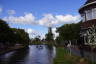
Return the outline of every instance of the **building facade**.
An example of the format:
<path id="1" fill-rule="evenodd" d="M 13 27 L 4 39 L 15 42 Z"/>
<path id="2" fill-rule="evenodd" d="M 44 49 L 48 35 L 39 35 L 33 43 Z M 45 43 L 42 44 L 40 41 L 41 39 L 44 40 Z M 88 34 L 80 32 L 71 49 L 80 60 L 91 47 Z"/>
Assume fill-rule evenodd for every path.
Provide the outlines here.
<path id="1" fill-rule="evenodd" d="M 79 12 L 82 18 L 82 22 L 81 31 L 80 35 L 81 33 L 81 37 L 85 38 L 84 39 L 84 43 L 87 44 L 93 45 L 96 44 L 96 0 L 87 0 L 87 1 L 79 10 Z"/>

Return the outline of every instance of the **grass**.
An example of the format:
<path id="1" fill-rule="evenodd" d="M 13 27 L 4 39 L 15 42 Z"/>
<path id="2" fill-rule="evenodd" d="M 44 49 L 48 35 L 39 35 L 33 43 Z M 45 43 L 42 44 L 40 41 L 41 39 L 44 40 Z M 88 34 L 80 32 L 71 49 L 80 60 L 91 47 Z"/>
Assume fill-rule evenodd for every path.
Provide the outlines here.
<path id="1" fill-rule="evenodd" d="M 56 58 L 54 60 L 54 64 L 93 64 L 91 63 L 87 60 L 78 56 L 74 56 L 69 54 L 68 50 L 66 48 L 58 47 L 56 50 L 57 54 L 56 52 Z"/>

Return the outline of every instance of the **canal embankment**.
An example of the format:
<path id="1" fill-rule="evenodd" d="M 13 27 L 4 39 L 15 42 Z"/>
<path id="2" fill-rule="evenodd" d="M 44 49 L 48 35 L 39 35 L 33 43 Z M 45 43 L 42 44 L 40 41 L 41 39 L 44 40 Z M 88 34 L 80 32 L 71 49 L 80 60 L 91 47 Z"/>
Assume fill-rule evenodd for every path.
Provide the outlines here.
<path id="1" fill-rule="evenodd" d="M 91 64 L 96 64 L 96 51 L 95 53 L 93 49 L 92 51 L 92 49 L 88 47 L 84 47 L 83 50 L 81 50 L 77 47 L 71 47 L 67 48 L 69 49 L 71 54 L 74 55 L 82 57 L 82 53 L 83 54 L 83 58 L 87 59 L 91 61 Z"/>
<path id="2" fill-rule="evenodd" d="M 0 55 L 4 54 L 8 52 L 9 52 L 20 49 L 26 48 L 26 46 L 22 46 L 24 45 L 20 46 L 22 45 L 18 46 L 12 46 L 5 49 L 0 50 Z"/>
<path id="3" fill-rule="evenodd" d="M 70 54 L 70 52 L 67 48 L 61 47 L 57 47 L 56 52 L 56 58 L 54 60 L 54 64 L 94 64 L 92 62 L 87 59 L 83 58 L 79 56 Z"/>

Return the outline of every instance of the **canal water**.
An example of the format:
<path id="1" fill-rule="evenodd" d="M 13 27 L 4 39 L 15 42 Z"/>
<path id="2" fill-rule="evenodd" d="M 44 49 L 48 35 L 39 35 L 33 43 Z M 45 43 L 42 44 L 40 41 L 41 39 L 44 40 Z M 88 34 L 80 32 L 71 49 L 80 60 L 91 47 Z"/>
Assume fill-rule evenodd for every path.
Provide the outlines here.
<path id="1" fill-rule="evenodd" d="M 0 56 L 0 64 L 53 64 L 53 58 L 54 58 L 56 54 L 55 47 L 53 47 L 50 49 L 45 45 L 40 45 L 42 46 L 38 45 L 40 46 L 34 45 L 30 45 L 32 46 L 28 46 L 30 47 L 26 49 L 22 49 L 14 51 L 1 55 Z"/>

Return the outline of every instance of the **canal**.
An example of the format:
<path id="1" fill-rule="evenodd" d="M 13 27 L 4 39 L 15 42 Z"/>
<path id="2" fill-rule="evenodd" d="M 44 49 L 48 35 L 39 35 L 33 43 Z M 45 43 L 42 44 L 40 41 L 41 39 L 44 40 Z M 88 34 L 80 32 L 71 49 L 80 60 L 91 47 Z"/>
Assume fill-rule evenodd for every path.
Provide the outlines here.
<path id="1" fill-rule="evenodd" d="M 45 45 L 40 45 L 42 46 L 38 45 L 40 46 L 34 45 L 30 45 L 29 48 L 25 49 L 22 49 L 14 51 L 1 55 L 0 56 L 0 64 L 53 64 L 53 58 L 54 58 L 56 54 L 55 47 L 53 47 L 50 49 Z"/>

